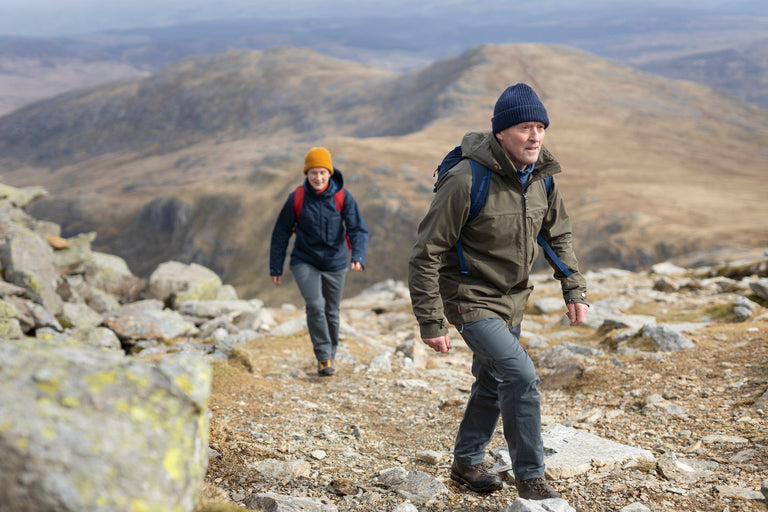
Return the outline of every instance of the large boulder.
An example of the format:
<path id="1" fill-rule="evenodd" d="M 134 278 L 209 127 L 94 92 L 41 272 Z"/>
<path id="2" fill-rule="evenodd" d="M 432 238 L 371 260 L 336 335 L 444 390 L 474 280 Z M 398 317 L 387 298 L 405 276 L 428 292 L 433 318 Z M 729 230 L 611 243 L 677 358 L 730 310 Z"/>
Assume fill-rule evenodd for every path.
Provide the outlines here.
<path id="1" fill-rule="evenodd" d="M 85 347 L 81 343 L 38 340 L 32 342 L 5 340 L 0 345 L 0 454 L 0 503 L 8 510 L 49 510 L 79 512 L 86 510 L 115 510 L 192 511 L 197 505 L 207 465 L 207 401 L 210 394 L 211 370 L 201 357 L 183 353 L 168 357 L 155 364 L 150 364 L 114 351 Z"/>
<path id="2" fill-rule="evenodd" d="M 178 312 L 163 308 L 163 303 L 158 300 L 144 300 L 125 305 L 108 313 L 104 321 L 105 325 L 111 329 L 123 340 L 130 342 L 145 339 L 152 339 L 162 341 L 170 341 L 177 338 L 195 334 L 198 330 L 195 324 L 183 318 Z"/>
<path id="3" fill-rule="evenodd" d="M 138 300 L 146 285 L 145 281 L 133 275 L 124 259 L 114 255 L 93 251 L 92 256 L 85 268 L 85 279 L 90 286 L 106 292 L 118 298 L 124 303 L 131 302 Z"/>
<path id="4" fill-rule="evenodd" d="M 167 304 L 171 305 L 190 300 L 218 300 L 222 291 L 222 281 L 216 273 L 205 267 L 195 263 L 187 264 L 174 261 L 170 261 L 160 264 L 150 276 L 147 298 L 160 300 Z"/>
<path id="5" fill-rule="evenodd" d="M 5 281 L 16 285 L 25 289 L 33 300 L 41 305 L 53 315 L 59 314 L 62 307 L 62 301 L 57 292 L 57 287 L 60 281 L 60 274 L 54 262 L 54 256 L 52 248 L 45 238 L 21 224 L 15 223 L 10 224 L 0 223 L 0 264 L 2 268 Z"/>

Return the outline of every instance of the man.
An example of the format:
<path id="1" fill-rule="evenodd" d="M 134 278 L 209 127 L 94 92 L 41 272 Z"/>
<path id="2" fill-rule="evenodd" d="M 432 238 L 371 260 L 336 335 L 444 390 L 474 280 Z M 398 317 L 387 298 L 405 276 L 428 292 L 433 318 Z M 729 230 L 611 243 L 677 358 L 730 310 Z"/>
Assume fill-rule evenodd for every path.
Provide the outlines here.
<path id="1" fill-rule="evenodd" d="M 549 194 L 543 179 L 560 172 L 560 165 L 541 144 L 550 121 L 543 104 L 530 86 L 521 83 L 505 89 L 495 105 L 491 132 L 470 132 L 464 136 L 461 147 L 464 158 L 438 181 L 435 196 L 420 226 L 409 264 L 409 285 L 413 307 L 423 341 L 437 352 L 447 352 L 451 346 L 444 317 L 457 328 L 473 353 L 472 371 L 475 380 L 455 442 L 451 478 L 475 492 L 491 492 L 502 488 L 501 479 L 480 466 L 500 416 L 513 465 L 517 490 L 521 498 L 537 500 L 560 497 L 544 478 L 543 443 L 541 434 L 539 381 L 531 358 L 518 341 L 525 303 L 533 288 L 529 278 L 535 257 L 537 236 L 540 232 L 568 272 L 553 264 L 556 278 L 560 280 L 570 325 L 583 324 L 587 310 L 586 285 L 573 251 L 569 218 L 562 197 L 553 181 Z M 478 216 L 467 223 L 473 177 L 469 158 L 491 169 L 489 193 Z"/>

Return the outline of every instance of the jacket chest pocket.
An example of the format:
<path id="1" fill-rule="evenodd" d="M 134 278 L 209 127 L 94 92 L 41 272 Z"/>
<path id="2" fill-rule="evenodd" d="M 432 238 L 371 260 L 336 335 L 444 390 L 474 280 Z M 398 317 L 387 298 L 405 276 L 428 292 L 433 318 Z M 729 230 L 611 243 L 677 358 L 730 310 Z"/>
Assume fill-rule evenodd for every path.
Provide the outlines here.
<path id="1" fill-rule="evenodd" d="M 320 232 L 322 233 L 326 242 L 330 245 L 334 245 L 338 242 L 340 237 L 343 233 L 342 221 L 340 213 L 336 209 L 334 204 L 333 210 L 325 209 L 321 218 Z"/>
<path id="2" fill-rule="evenodd" d="M 525 261 L 525 235 L 526 227 L 522 213 L 510 213 L 481 214 L 463 228 L 462 233 L 462 243 L 473 248 L 479 252 L 485 253 L 493 259 L 497 259 L 520 262 Z"/>

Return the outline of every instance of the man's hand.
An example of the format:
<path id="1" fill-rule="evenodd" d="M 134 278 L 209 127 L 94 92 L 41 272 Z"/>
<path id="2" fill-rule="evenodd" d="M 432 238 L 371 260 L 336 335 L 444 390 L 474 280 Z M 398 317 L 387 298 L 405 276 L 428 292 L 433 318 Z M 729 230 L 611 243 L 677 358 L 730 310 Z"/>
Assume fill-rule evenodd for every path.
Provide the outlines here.
<path id="1" fill-rule="evenodd" d="M 363 267 L 361 263 L 357 261 L 352 261 L 350 266 L 352 271 L 363 271 Z"/>
<path id="2" fill-rule="evenodd" d="M 274 285 L 280 285 L 281 283 L 282 276 L 271 276 L 272 281 Z"/>
<path id="3" fill-rule="evenodd" d="M 433 349 L 438 352 L 444 353 L 450 350 L 451 346 L 448 334 L 439 337 L 433 338 L 423 338 L 423 342 Z"/>
<path id="4" fill-rule="evenodd" d="M 570 321 L 570 326 L 577 326 L 582 324 L 585 320 L 586 315 L 589 308 L 588 304 L 578 303 L 567 303 L 567 316 Z"/>

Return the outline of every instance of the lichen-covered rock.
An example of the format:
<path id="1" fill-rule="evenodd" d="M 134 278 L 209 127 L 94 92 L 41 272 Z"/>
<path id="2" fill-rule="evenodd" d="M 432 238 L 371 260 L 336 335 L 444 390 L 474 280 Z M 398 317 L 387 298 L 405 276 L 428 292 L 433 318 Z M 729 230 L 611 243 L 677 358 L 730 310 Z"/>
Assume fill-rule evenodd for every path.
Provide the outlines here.
<path id="1" fill-rule="evenodd" d="M 7 340 L 0 344 L 0 454 L 0 502 L 9 510 L 55 510 L 64 512 L 110 510 L 193 511 L 197 503 L 207 464 L 207 401 L 210 394 L 211 369 L 198 355 L 180 354 L 166 358 L 154 365 L 126 356 L 120 352 L 86 347 L 76 342 L 38 340 L 33 343 Z"/>
<path id="2" fill-rule="evenodd" d="M 250 313 L 257 314 L 263 307 L 263 301 L 256 299 L 250 300 L 189 300 L 176 302 L 175 310 L 184 315 L 195 317 L 210 319 L 234 313 Z"/>
<path id="3" fill-rule="evenodd" d="M 22 207 L 38 198 L 46 196 L 47 192 L 45 188 L 38 186 L 18 188 L 10 186 L 0 183 L 0 199 L 6 200 L 16 207 Z"/>
<path id="4" fill-rule="evenodd" d="M 109 349 L 117 350 L 121 350 L 121 344 L 117 335 L 110 329 L 103 327 L 96 327 L 92 328 L 80 327 L 70 331 L 69 335 L 76 339 L 80 340 L 87 345 Z"/>
<path id="5" fill-rule="evenodd" d="M 87 305 L 83 303 L 73 303 L 65 302 L 62 307 L 62 311 L 58 318 L 60 324 L 65 328 L 81 327 L 79 328 L 95 327 L 101 324 L 103 320 L 102 316 Z"/>
<path id="6" fill-rule="evenodd" d="M 0 299 L 0 339 L 18 339 L 24 337 L 18 318 L 18 313 L 14 305 Z"/>
<path id="7" fill-rule="evenodd" d="M 158 299 L 166 303 L 179 303 L 191 300 L 219 300 L 222 288 L 222 281 L 215 272 L 203 266 L 193 263 L 189 265 L 174 261 L 170 261 L 160 264 L 149 278 L 148 298 Z"/>
<path id="8" fill-rule="evenodd" d="M 54 263 L 53 250 L 45 239 L 41 236 L 20 224 L 0 225 L 0 265 L 3 269 L 5 280 L 25 289 L 33 300 L 41 304 L 52 314 L 58 314 L 61 309 L 62 301 L 56 291 L 60 275 Z"/>
<path id="9" fill-rule="evenodd" d="M 54 250 L 54 263 L 61 273 L 65 274 L 76 273 L 80 274 L 84 272 L 86 264 L 93 259 L 93 255 L 91 249 L 91 243 L 96 237 L 95 232 L 83 233 L 68 239 L 57 237 L 50 235 L 46 238 L 49 244 Z"/>
<path id="10" fill-rule="evenodd" d="M 131 302 L 137 300 L 140 294 L 146 286 L 146 282 L 132 274 L 125 260 L 117 256 L 94 251 L 85 271 L 86 281 L 89 285 L 119 298 L 124 302 Z"/>
<path id="11" fill-rule="evenodd" d="M 195 324 L 185 319 L 176 311 L 165 309 L 159 300 L 144 300 L 123 306 L 109 313 L 104 322 L 106 326 L 113 330 L 123 340 L 153 339 L 161 341 L 168 341 L 180 337 L 195 334 L 198 330 Z"/>

